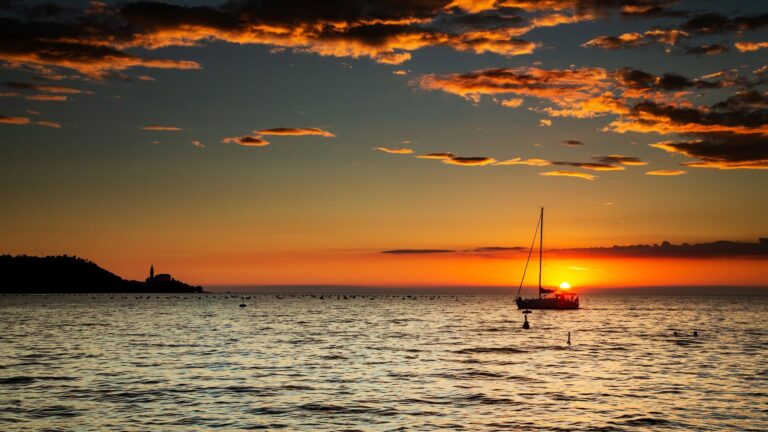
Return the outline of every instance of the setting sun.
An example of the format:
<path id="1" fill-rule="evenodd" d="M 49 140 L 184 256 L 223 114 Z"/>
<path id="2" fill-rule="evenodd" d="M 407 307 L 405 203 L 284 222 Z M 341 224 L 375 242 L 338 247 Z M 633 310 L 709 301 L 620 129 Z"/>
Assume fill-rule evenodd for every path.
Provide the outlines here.
<path id="1" fill-rule="evenodd" d="M 565 282 L 565 281 L 560 283 L 559 288 L 562 290 L 567 290 L 571 289 L 571 286 L 569 282 Z"/>

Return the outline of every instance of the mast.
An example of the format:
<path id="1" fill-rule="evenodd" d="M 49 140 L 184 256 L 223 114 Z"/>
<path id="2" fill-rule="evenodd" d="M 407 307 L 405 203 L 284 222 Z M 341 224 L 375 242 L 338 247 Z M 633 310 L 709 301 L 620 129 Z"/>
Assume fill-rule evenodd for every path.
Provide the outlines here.
<path id="1" fill-rule="evenodd" d="M 540 216 L 540 245 L 539 268 L 540 266 L 539 273 L 539 299 L 541 296 L 541 290 L 542 286 L 541 282 L 542 278 L 542 266 L 543 244 L 543 240 L 544 218 L 544 209 L 542 206 Z"/>

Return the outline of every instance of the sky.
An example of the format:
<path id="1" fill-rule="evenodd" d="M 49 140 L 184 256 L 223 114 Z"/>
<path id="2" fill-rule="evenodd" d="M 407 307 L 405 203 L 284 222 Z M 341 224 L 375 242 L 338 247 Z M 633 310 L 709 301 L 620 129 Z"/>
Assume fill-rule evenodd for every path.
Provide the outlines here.
<path id="1" fill-rule="evenodd" d="M 0 253 L 81 255 L 126 278 L 144 279 L 150 265 L 189 283 L 208 285 L 340 284 L 382 286 L 518 286 L 541 206 L 546 209 L 544 279 L 546 286 L 568 281 L 574 286 L 725 285 L 768 286 L 768 92 L 768 6 L 756 1 L 590 0 L 178 1 L 154 2 L 0 1 Z"/>

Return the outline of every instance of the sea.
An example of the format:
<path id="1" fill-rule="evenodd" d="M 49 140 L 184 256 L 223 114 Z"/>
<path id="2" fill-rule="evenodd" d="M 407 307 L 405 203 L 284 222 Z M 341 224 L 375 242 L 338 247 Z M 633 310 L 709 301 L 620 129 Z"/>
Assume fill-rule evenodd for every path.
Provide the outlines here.
<path id="1" fill-rule="evenodd" d="M 600 295 L 582 296 L 580 311 L 532 311 L 529 330 L 522 329 L 523 317 L 511 296 L 472 295 L 245 295 L 210 294 L 180 295 L 103 294 L 99 295 L 0 295 L 0 431 L 192 431 L 211 430 L 406 431 L 459 430 L 564 431 L 768 431 L 768 297 L 622 296 Z"/>

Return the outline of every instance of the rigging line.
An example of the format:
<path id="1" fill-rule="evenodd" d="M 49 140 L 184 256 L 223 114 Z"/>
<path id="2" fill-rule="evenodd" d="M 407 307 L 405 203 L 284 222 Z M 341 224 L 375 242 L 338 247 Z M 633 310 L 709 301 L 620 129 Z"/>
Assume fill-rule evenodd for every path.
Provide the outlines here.
<path id="1" fill-rule="evenodd" d="M 525 276 L 527 269 L 532 253 L 533 249 L 535 245 L 536 237 L 538 233 L 541 222 L 541 214 L 537 221 L 537 225 L 531 245 L 526 263 L 524 269 L 522 277 L 516 297 L 518 299 L 523 285 Z"/>

